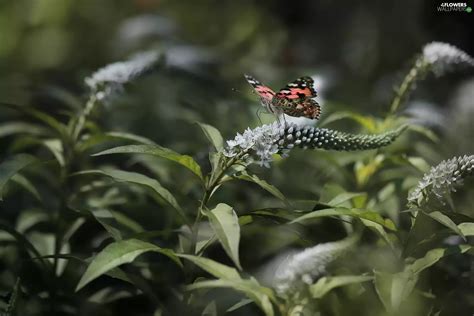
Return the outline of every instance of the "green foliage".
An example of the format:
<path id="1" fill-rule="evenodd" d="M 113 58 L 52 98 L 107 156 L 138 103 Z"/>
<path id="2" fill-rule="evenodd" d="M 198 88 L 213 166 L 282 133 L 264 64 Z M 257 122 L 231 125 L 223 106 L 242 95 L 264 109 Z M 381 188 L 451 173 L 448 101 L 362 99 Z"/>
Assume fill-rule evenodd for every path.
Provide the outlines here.
<path id="1" fill-rule="evenodd" d="M 105 273 L 123 264 L 132 262 L 140 255 L 147 252 L 157 252 L 165 255 L 176 261 L 176 263 L 180 264 L 180 262 L 172 250 L 162 248 L 150 243 L 135 239 L 129 239 L 115 242 L 107 246 L 99 253 L 95 257 L 82 276 L 76 288 L 76 292 L 92 281 Z"/>
<path id="2" fill-rule="evenodd" d="M 210 224 L 214 231 L 218 239 L 224 248 L 226 252 L 238 268 L 242 269 L 240 262 L 239 255 L 240 229 L 238 218 L 232 207 L 223 203 L 221 203 L 211 210 L 204 213 L 209 219 Z"/>
<path id="3" fill-rule="evenodd" d="M 385 118 L 346 110 L 334 110 L 321 121 L 324 128 L 279 118 L 276 122 L 248 129 L 249 123 L 228 109 L 232 100 L 243 103 L 247 100 L 235 95 L 221 108 L 219 90 L 213 87 L 216 100 L 208 102 L 212 110 L 200 112 L 199 96 L 191 92 L 188 99 L 172 99 L 193 84 L 206 82 L 195 68 L 177 70 L 155 51 L 144 61 L 137 57 L 107 66 L 85 79 L 90 93 L 83 99 L 61 92 L 63 109 L 56 111 L 7 103 L 0 104 L 9 111 L 0 126 L 0 139 L 4 144 L 0 166 L 0 206 L 3 216 L 0 221 L 1 267 L 2 311 L 7 315 L 112 314 L 123 306 L 142 306 L 143 310 L 124 310 L 121 314 L 188 315 L 219 315 L 225 313 L 247 315 L 350 315 L 356 306 L 362 315 L 434 315 L 450 308 L 450 303 L 442 300 L 452 292 L 468 300 L 466 277 L 472 257 L 473 218 L 471 209 L 473 156 L 455 157 L 430 168 L 442 140 L 431 129 L 416 124 L 399 113 L 410 93 L 430 72 L 441 73 L 447 63 L 471 63 L 470 57 L 444 46 L 442 53 L 420 55 L 398 89 Z M 225 48 L 231 50 L 259 27 L 255 16 L 243 34 L 227 29 L 237 38 Z M 137 99 L 148 95 L 139 89 L 149 89 L 155 104 L 137 111 L 126 107 L 128 101 L 137 106 Z M 145 79 L 139 84 L 132 84 L 154 69 L 157 82 L 161 93 L 153 94 Z M 237 129 L 245 131 L 226 141 L 222 135 L 235 135 Z M 203 123 L 193 124 L 198 120 L 210 121 L 218 127 Z M 448 290 L 443 280 L 454 279 Z M 200 128 L 204 135 L 193 135 Z"/>
<path id="4" fill-rule="evenodd" d="M 202 174 L 200 166 L 194 161 L 192 157 L 185 155 L 181 155 L 169 149 L 156 145 L 130 145 L 128 146 L 122 146 L 106 150 L 96 154 L 94 156 L 106 155 L 110 154 L 123 153 L 147 154 L 166 159 L 173 161 L 185 167 L 202 179 Z"/>

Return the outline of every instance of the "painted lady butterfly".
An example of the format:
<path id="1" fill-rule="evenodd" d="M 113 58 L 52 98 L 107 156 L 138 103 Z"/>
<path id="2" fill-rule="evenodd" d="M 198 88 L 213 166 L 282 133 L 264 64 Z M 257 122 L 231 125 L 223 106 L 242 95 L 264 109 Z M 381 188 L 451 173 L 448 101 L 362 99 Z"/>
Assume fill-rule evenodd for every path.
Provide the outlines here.
<path id="1" fill-rule="evenodd" d="M 312 119 L 319 119 L 321 111 L 320 105 L 311 98 L 317 97 L 317 93 L 313 87 L 314 81 L 309 77 L 302 77 L 288 84 L 276 93 L 271 89 L 260 82 L 251 76 L 245 74 L 245 77 L 248 82 L 259 95 L 262 103 L 270 113 L 283 113 L 290 116 L 299 117 L 303 116 Z"/>

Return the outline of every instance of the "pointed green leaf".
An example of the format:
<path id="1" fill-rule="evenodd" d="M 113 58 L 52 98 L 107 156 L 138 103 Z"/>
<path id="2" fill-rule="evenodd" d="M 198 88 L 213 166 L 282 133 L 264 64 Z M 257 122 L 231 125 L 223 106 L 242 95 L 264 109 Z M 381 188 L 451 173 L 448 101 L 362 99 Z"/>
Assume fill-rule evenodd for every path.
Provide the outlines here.
<path id="1" fill-rule="evenodd" d="M 474 236 L 474 223 L 470 222 L 466 222 L 458 225 L 458 227 L 465 237 L 466 236 Z"/>
<path id="2" fill-rule="evenodd" d="M 41 254 L 35 247 L 24 235 L 13 228 L 11 227 L 9 223 L 0 220 L 0 231 L 4 231 L 6 232 L 15 238 L 20 246 L 26 251 L 30 254 L 30 257 L 39 257 L 43 256 Z M 48 264 L 50 263 L 46 260 L 40 260 L 41 264 L 43 264 L 43 268 L 47 269 L 49 268 Z"/>
<path id="3" fill-rule="evenodd" d="M 215 301 L 211 301 L 205 308 L 202 313 L 201 316 L 218 316 L 217 311 L 217 309 Z"/>
<path id="4" fill-rule="evenodd" d="M 65 166 L 65 162 L 63 146 L 62 142 L 58 139 L 47 139 L 49 140 L 44 140 L 43 143 L 50 151 L 54 156 L 58 162 L 60 166 L 64 167 Z"/>
<path id="5" fill-rule="evenodd" d="M 32 194 L 38 201 L 42 200 L 40 195 L 36 188 L 35 187 L 27 178 L 22 175 L 18 173 L 11 178 L 11 180 L 21 186 L 26 190 Z"/>
<path id="6" fill-rule="evenodd" d="M 210 125 L 198 122 L 197 122 L 205 135 L 217 151 L 221 151 L 222 150 L 224 145 L 224 141 L 222 136 L 218 129 Z"/>
<path id="7" fill-rule="evenodd" d="M 269 296 L 270 290 L 259 285 L 256 281 L 252 280 L 230 280 L 221 279 L 217 280 L 213 280 L 197 282 L 186 287 L 189 290 L 194 290 L 204 288 L 231 288 L 235 290 L 243 293 L 258 305 L 262 310 L 266 316 L 274 316 L 274 311 Z"/>
<path id="8" fill-rule="evenodd" d="M 80 151 L 83 151 L 97 145 L 112 141 L 130 141 L 135 142 L 140 144 L 151 145 L 157 145 L 153 141 L 147 138 L 133 134 L 121 132 L 109 132 L 104 134 L 95 134 L 86 139 L 80 143 L 79 147 L 78 147 Z"/>
<path id="9" fill-rule="evenodd" d="M 344 192 L 340 194 L 339 194 L 328 202 L 326 203 L 329 205 L 335 207 L 340 205 L 347 201 L 351 200 L 357 197 L 365 196 L 368 194 L 364 193 L 358 193 L 348 192 Z"/>
<path id="10" fill-rule="evenodd" d="M 182 155 L 175 152 L 167 148 L 162 147 L 158 145 L 129 145 L 127 146 L 121 146 L 113 148 L 95 154 L 92 156 L 98 156 L 102 155 L 124 153 L 143 154 L 147 154 L 159 157 L 173 161 L 187 168 L 201 179 L 203 179 L 202 172 L 200 166 L 195 162 L 193 158 L 187 155 Z"/>
<path id="11" fill-rule="evenodd" d="M 402 272 L 393 274 L 382 272 L 375 272 L 375 287 L 378 294 L 386 309 L 390 312 L 396 312 L 404 301 L 409 297 L 417 282 L 419 274 L 426 269 L 432 266 L 442 258 L 449 255 L 464 253 L 472 248 L 470 245 L 461 245 L 456 247 L 442 248 L 433 249 L 427 252 L 425 256 L 416 260 L 411 264 L 407 265 Z"/>
<path id="12" fill-rule="evenodd" d="M 66 126 L 57 120 L 53 117 L 45 113 L 30 107 L 13 104 L 2 102 L 0 104 L 2 106 L 8 107 L 21 112 L 34 118 L 44 123 L 52 128 L 58 132 L 58 134 L 63 136 L 67 134 L 67 130 Z"/>
<path id="13" fill-rule="evenodd" d="M 289 223 L 296 223 L 305 221 L 311 219 L 323 217 L 334 216 L 338 216 L 345 215 L 359 218 L 374 222 L 383 226 L 391 230 L 396 230 L 394 223 L 389 219 L 384 219 L 379 213 L 372 211 L 355 209 L 351 209 L 339 207 L 335 208 L 324 209 L 308 213 L 302 216 L 295 219 Z"/>
<path id="14" fill-rule="evenodd" d="M 418 276 L 409 272 L 403 272 L 392 274 L 375 271 L 375 278 L 374 282 L 376 291 L 385 308 L 389 312 L 396 312 L 404 301 L 408 298 L 416 284 Z"/>
<path id="15" fill-rule="evenodd" d="M 396 249 L 396 246 L 394 242 L 387 233 L 384 229 L 384 227 L 380 224 L 369 220 L 363 219 L 361 217 L 361 222 L 367 227 L 373 230 L 394 250 Z"/>
<path id="16" fill-rule="evenodd" d="M 11 135 L 20 134 L 42 135 L 47 134 L 47 130 L 41 126 L 33 124 L 20 121 L 14 121 L 6 123 L 0 125 L 0 138 Z"/>
<path id="17" fill-rule="evenodd" d="M 341 287 L 347 285 L 365 282 L 375 279 L 373 276 L 355 275 L 346 275 L 348 276 L 343 276 L 325 277 L 321 278 L 314 284 L 310 286 L 310 291 L 313 298 L 321 298 L 334 288 Z"/>
<path id="18" fill-rule="evenodd" d="M 3 200 L 2 196 L 2 192 L 5 185 L 10 179 L 22 169 L 36 161 L 34 157 L 27 155 L 22 154 L 11 157 L 9 160 L 4 161 L 0 165 L 0 201 Z"/>
<path id="19" fill-rule="evenodd" d="M 130 239 L 115 242 L 108 245 L 99 253 L 96 256 L 84 273 L 76 288 L 76 292 L 92 281 L 102 275 L 114 268 L 126 263 L 131 263 L 140 255 L 147 252 L 155 252 L 160 253 L 169 257 L 179 265 L 182 265 L 172 250 L 161 248 L 153 244 L 136 239 Z"/>
<path id="20" fill-rule="evenodd" d="M 255 183 L 268 192 L 277 198 L 285 202 L 286 204 L 286 199 L 284 195 L 274 186 L 270 184 L 264 180 L 259 178 L 255 175 L 251 175 L 245 172 L 243 172 L 240 174 L 235 176 L 235 178 Z"/>
<path id="21" fill-rule="evenodd" d="M 438 222 L 443 225 L 447 227 L 460 236 L 465 240 L 465 236 L 464 235 L 457 225 L 446 215 L 441 212 L 437 211 L 433 211 L 435 212 L 425 212 L 425 214 Z"/>
<path id="22" fill-rule="evenodd" d="M 183 219 L 187 219 L 183 211 L 174 197 L 168 190 L 161 186 L 161 184 L 156 180 L 139 173 L 125 171 L 113 169 L 114 170 L 92 170 L 82 171 L 74 174 L 77 175 L 88 175 L 86 174 L 104 175 L 112 178 L 116 181 L 121 182 L 127 182 L 136 184 L 141 185 L 149 189 L 160 198 L 167 202 L 171 206 L 180 214 Z"/>
<path id="23" fill-rule="evenodd" d="M 418 259 L 411 264 L 406 267 L 405 270 L 410 270 L 412 273 L 417 274 L 421 272 L 427 268 L 430 267 L 439 261 L 443 257 L 455 254 L 461 254 L 466 252 L 472 248 L 470 245 L 458 245 L 460 246 L 455 246 L 447 248 L 439 248 L 433 249 L 427 252 L 424 257 Z"/>
<path id="24" fill-rule="evenodd" d="M 215 261 L 207 258 L 189 255 L 181 254 L 177 254 L 177 256 L 188 260 L 192 262 L 210 274 L 218 278 L 229 280 L 242 280 L 237 270 L 233 268 Z"/>
<path id="25" fill-rule="evenodd" d="M 242 299 L 237 303 L 230 307 L 226 310 L 226 313 L 228 313 L 232 312 L 236 310 L 253 302 L 252 300 L 248 299 Z"/>
<path id="26" fill-rule="evenodd" d="M 378 132 L 377 129 L 376 122 L 374 118 L 370 116 L 366 116 L 356 113 L 348 111 L 338 111 L 340 112 L 335 112 L 326 117 L 322 123 L 325 126 L 333 122 L 344 119 L 350 119 L 358 123 L 362 126 L 369 131 L 374 133 Z"/>
<path id="27" fill-rule="evenodd" d="M 206 213 L 210 221 L 212 227 L 224 249 L 228 255 L 239 269 L 242 269 L 240 264 L 239 255 L 240 229 L 237 216 L 232 207 L 224 203 L 220 203 L 212 210 Z"/>
<path id="28" fill-rule="evenodd" d="M 102 225 L 107 232 L 111 235 L 114 240 L 118 241 L 123 239 L 122 234 L 118 226 L 120 226 L 119 225 L 112 213 L 108 210 L 104 209 L 98 209 L 100 210 L 95 210 L 91 212 L 96 220 Z"/>

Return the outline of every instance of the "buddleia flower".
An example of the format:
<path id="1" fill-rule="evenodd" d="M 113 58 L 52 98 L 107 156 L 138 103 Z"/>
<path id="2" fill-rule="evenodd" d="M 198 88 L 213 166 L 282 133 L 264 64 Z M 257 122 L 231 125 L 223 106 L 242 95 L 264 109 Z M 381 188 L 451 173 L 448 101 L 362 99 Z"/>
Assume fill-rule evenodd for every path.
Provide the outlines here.
<path id="1" fill-rule="evenodd" d="M 274 122 L 274 123 L 263 125 L 253 129 L 248 128 L 242 134 L 238 133 L 234 139 L 228 141 L 224 153 L 227 157 L 234 157 L 238 155 L 242 156 L 244 161 L 248 163 L 257 163 L 262 166 L 269 167 L 274 154 L 279 154 L 284 157 L 288 155 L 291 150 L 295 148 L 308 149 L 319 149 L 345 151 L 365 150 L 378 148 L 389 145 L 399 136 L 404 129 L 404 127 L 378 135 L 351 134 L 329 129 L 291 123 Z"/>
<path id="2" fill-rule="evenodd" d="M 460 157 L 455 157 L 451 159 L 443 161 L 436 166 L 432 167 L 430 171 L 424 175 L 422 180 L 418 184 L 416 188 L 408 195 L 408 205 L 412 208 L 421 207 L 433 198 L 443 203 L 444 201 L 451 192 L 455 192 L 458 187 L 462 185 L 465 178 L 473 175 L 474 171 L 474 155 L 467 155 Z"/>
<path id="3" fill-rule="evenodd" d="M 159 62 L 159 54 L 156 52 L 144 52 L 132 56 L 129 60 L 110 64 L 98 70 L 85 80 L 86 85 L 91 89 L 91 91 L 99 101 L 104 100 L 123 91 L 124 84 L 128 83 L 146 73 L 154 67 Z"/>
<path id="4" fill-rule="evenodd" d="M 291 256 L 279 266 L 275 273 L 275 277 L 273 286 L 279 295 L 283 295 L 293 293 L 303 286 L 311 284 L 326 273 L 326 269 L 328 265 L 345 253 L 356 243 L 360 236 L 358 233 L 354 233 L 353 235 L 345 239 L 338 241 L 319 244 L 313 247 L 308 248 L 296 253 Z"/>
<path id="5" fill-rule="evenodd" d="M 440 76 L 455 69 L 457 67 L 470 66 L 474 66 L 474 59 L 469 55 L 465 52 L 454 46 L 446 43 L 440 42 L 432 42 L 423 46 L 423 59 L 429 64 L 431 69 L 435 75 Z"/>

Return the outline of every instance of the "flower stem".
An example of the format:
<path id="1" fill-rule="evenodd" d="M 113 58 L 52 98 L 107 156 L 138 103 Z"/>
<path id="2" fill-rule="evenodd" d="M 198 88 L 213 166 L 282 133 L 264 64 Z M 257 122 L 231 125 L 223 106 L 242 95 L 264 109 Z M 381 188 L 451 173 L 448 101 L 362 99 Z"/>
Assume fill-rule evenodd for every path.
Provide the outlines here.
<path id="1" fill-rule="evenodd" d="M 246 151 L 243 151 L 227 161 L 223 160 L 223 167 L 219 169 L 216 175 L 212 174 L 210 175 L 208 183 L 206 185 L 204 193 L 199 208 L 198 208 L 194 223 L 192 227 L 192 234 L 191 245 L 190 250 L 192 254 L 197 254 L 197 243 L 199 228 L 199 224 L 202 218 L 203 213 L 203 209 L 207 207 L 207 203 L 208 203 L 211 197 L 213 192 L 220 183 L 221 180 L 224 176 L 227 170 L 235 164 L 242 156 L 246 154 Z"/>
<path id="2" fill-rule="evenodd" d="M 86 104 L 85 107 L 82 112 L 77 119 L 73 127 L 72 134 L 72 138 L 75 142 L 78 139 L 83 129 L 87 119 L 91 114 L 98 101 L 96 95 L 92 94 Z"/>
<path id="3" fill-rule="evenodd" d="M 392 101 L 389 114 L 392 115 L 397 111 L 405 100 L 412 87 L 417 80 L 426 73 L 429 63 L 421 55 L 415 62 L 415 63 L 406 76 L 396 91 L 396 95 Z"/>

